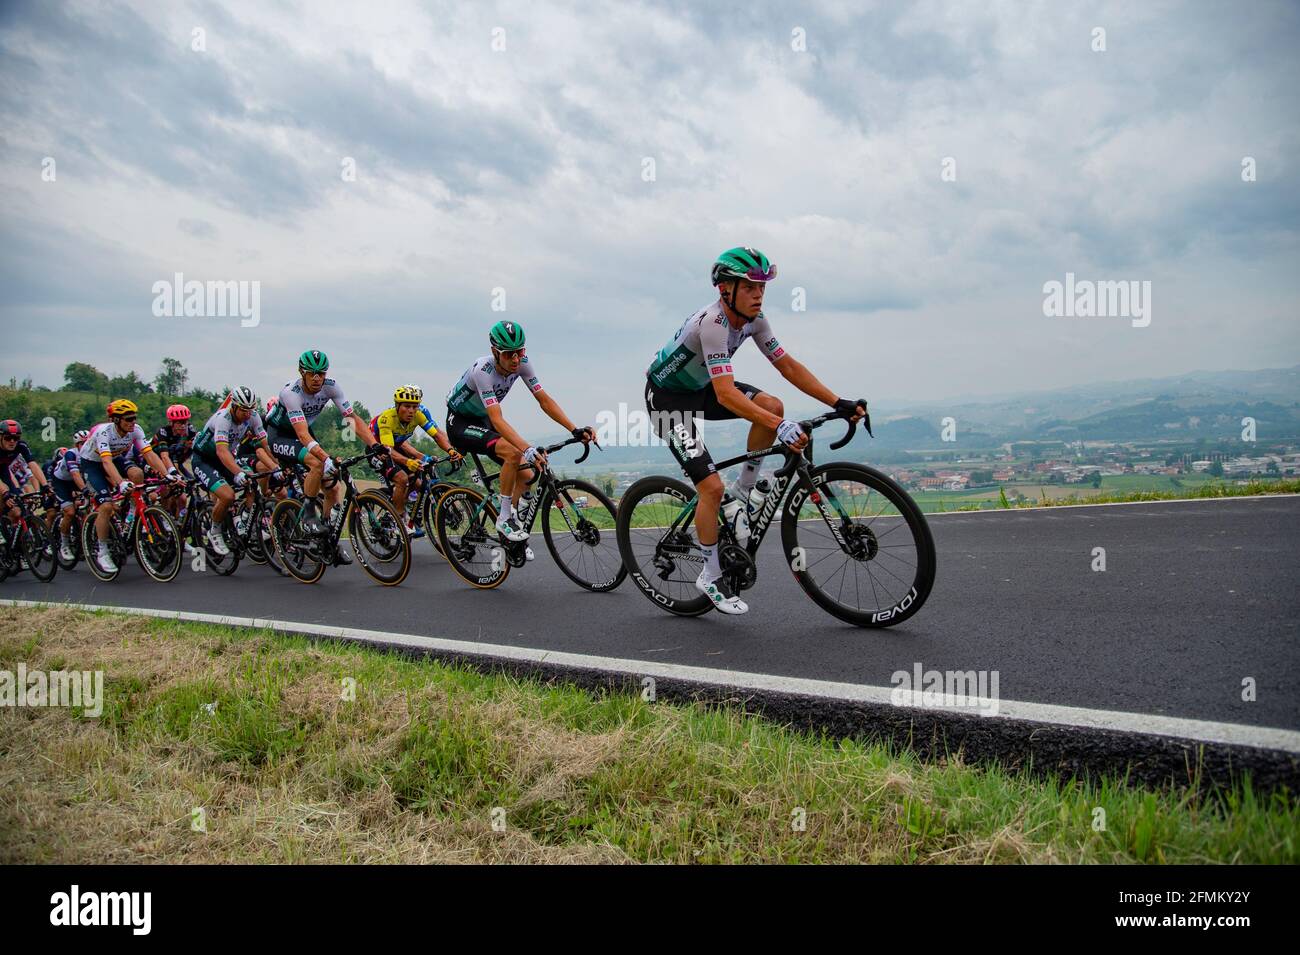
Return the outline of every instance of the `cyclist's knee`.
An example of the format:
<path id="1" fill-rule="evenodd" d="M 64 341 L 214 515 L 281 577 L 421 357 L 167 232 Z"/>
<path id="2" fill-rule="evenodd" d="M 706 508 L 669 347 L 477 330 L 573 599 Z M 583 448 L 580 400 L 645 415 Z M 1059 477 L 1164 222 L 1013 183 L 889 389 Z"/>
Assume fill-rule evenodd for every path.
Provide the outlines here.
<path id="1" fill-rule="evenodd" d="M 223 485 L 214 492 L 219 501 L 227 505 L 233 503 L 235 496 L 233 489 L 228 485 Z"/>
<path id="2" fill-rule="evenodd" d="M 713 473 L 697 484 L 697 490 L 702 501 L 720 502 L 723 495 L 723 484 L 720 475 Z"/>
<path id="3" fill-rule="evenodd" d="M 752 400 L 760 407 L 776 415 L 784 415 L 784 408 L 783 401 L 779 398 L 768 393 L 760 393 Z"/>

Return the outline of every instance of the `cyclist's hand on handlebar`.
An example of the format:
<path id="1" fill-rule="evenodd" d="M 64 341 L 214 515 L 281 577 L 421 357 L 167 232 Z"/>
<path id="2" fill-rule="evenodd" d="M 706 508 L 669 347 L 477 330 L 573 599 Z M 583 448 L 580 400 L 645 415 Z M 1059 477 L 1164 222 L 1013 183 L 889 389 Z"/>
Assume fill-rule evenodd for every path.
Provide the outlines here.
<path id="1" fill-rule="evenodd" d="M 234 473 L 232 480 L 234 487 L 239 488 L 243 486 L 248 480 L 247 475 L 241 468 Z"/>
<path id="2" fill-rule="evenodd" d="M 123 480 L 118 486 L 118 492 L 124 495 L 130 493 L 134 488 L 134 484 L 129 480 Z"/>
<path id="3" fill-rule="evenodd" d="M 867 407 L 867 403 L 865 399 L 860 399 L 852 400 L 840 398 L 835 401 L 834 408 L 837 412 L 847 416 L 849 421 L 859 421 L 866 412 Z"/>
<path id="4" fill-rule="evenodd" d="M 582 440 L 586 444 L 595 440 L 595 433 L 593 429 L 588 426 L 572 429 L 572 437 Z"/>
<path id="5" fill-rule="evenodd" d="M 797 421 L 783 419 L 777 430 L 777 436 L 780 441 L 796 451 L 802 451 L 808 441 L 808 436 Z"/>
<path id="6" fill-rule="evenodd" d="M 331 456 L 325 459 L 323 466 L 323 475 L 331 475 L 336 469 L 336 459 Z"/>
<path id="7" fill-rule="evenodd" d="M 449 459 L 449 469 L 451 473 L 457 472 L 461 467 L 464 461 L 464 456 L 458 451 L 453 448 L 448 451 Z"/>
<path id="8" fill-rule="evenodd" d="M 546 454 L 544 450 L 535 446 L 529 446 L 523 453 L 523 462 L 530 465 L 538 465 L 545 466 L 547 459 Z"/>

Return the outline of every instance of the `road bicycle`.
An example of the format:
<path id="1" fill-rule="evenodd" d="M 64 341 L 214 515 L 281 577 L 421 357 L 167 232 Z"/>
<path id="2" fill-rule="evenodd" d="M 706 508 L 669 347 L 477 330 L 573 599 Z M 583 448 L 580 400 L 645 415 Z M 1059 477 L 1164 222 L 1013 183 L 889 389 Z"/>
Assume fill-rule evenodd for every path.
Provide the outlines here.
<path id="1" fill-rule="evenodd" d="M 784 558 L 807 596 L 838 619 L 865 627 L 893 626 L 914 615 L 926 601 L 935 579 L 936 557 L 932 535 L 923 514 L 906 492 L 888 476 L 866 465 L 844 462 L 812 466 L 813 431 L 832 419 L 850 421 L 845 435 L 829 447 L 836 451 L 851 441 L 857 426 L 849 412 L 832 412 L 799 424 L 810 437 L 802 454 L 780 443 L 719 462 L 718 469 L 779 454 L 785 459 L 749 524 L 747 539 L 738 537 L 737 529 L 719 513 L 719 555 L 726 584 L 735 594 L 753 587 L 758 575 L 756 556 L 765 534 L 779 513 Z M 710 610 L 714 604 L 693 585 L 705 562 L 695 534 L 694 519 L 699 495 L 691 485 L 667 476 L 651 476 L 635 482 L 620 500 L 617 537 L 623 562 L 639 591 L 665 610 L 683 616 L 697 616 Z M 863 417 L 865 429 L 871 434 L 869 417 Z"/>
<path id="2" fill-rule="evenodd" d="M 56 559 L 57 539 L 47 530 L 43 516 L 37 516 L 32 509 L 34 504 L 43 500 L 44 496 L 40 491 L 13 495 L 0 503 L 0 575 L 0 581 L 29 569 L 35 578 L 43 582 L 51 581 L 60 567 Z M 18 507 L 20 515 L 16 522 L 10 520 L 7 515 L 9 501 Z"/>
<path id="3" fill-rule="evenodd" d="M 157 582 L 170 582 L 179 572 L 183 557 L 182 540 L 172 516 L 162 507 L 146 501 L 146 495 L 176 483 L 170 479 L 148 479 L 123 494 L 119 492 L 109 495 L 106 500 L 114 505 L 110 517 L 110 532 L 106 543 L 117 569 L 110 572 L 100 565 L 98 555 L 99 540 L 93 511 L 83 519 L 81 531 L 82 549 L 87 566 L 97 578 L 106 582 L 116 579 L 133 551 L 141 568 Z"/>
<path id="4" fill-rule="evenodd" d="M 319 518 L 321 529 L 314 533 L 301 522 L 302 500 L 291 498 L 277 502 L 271 516 L 272 539 L 282 567 L 293 577 L 305 583 L 313 583 L 319 580 L 327 567 L 337 562 L 343 528 L 347 527 L 349 539 L 355 558 L 374 580 L 387 586 L 399 585 L 406 577 L 412 562 L 410 541 L 402 515 L 383 491 L 373 489 L 357 492 L 349 470 L 359 462 L 387 454 L 384 447 L 376 447 L 354 457 L 334 460 L 334 472 L 322 479 L 323 491 L 342 482 L 345 489 L 344 500 L 336 515 L 321 510 Z"/>
<path id="5" fill-rule="evenodd" d="M 563 573 L 578 586 L 595 593 L 613 590 L 627 577 L 612 539 L 618 508 L 597 486 L 578 479 L 557 479 L 548 464 L 537 468 L 530 488 L 521 498 L 514 517 L 521 527 L 530 532 L 540 516 L 546 546 Z M 454 486 L 444 492 L 436 508 L 434 521 L 442 552 L 455 572 L 474 587 L 491 590 L 504 582 L 511 568 L 523 567 L 527 559 L 527 541 L 509 542 L 495 530 L 497 510 L 492 501 L 491 485 L 499 479 L 499 474 L 487 474 L 479 454 L 471 452 L 478 482 L 487 493 L 469 486 Z M 548 455 L 583 440 L 576 437 L 542 449 Z M 583 463 L 591 450 L 588 445 L 574 463 Z"/>

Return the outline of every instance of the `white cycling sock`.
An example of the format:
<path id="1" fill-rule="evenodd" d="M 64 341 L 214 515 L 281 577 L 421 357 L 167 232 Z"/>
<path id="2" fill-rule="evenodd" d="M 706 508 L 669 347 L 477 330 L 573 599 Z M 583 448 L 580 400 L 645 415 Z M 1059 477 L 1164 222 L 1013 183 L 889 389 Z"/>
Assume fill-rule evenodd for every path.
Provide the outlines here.
<path id="1" fill-rule="evenodd" d="M 722 576 L 717 542 L 713 545 L 700 545 L 701 551 L 705 559 L 704 570 L 704 574 L 708 580 L 715 580 Z"/>
<path id="2" fill-rule="evenodd" d="M 752 490 L 756 482 L 760 469 L 760 463 L 758 460 L 746 461 L 742 468 L 740 476 L 736 484 L 737 488 L 746 495 Z"/>
<path id="3" fill-rule="evenodd" d="M 503 493 L 499 495 L 499 504 L 500 520 L 505 521 L 511 517 L 513 504 L 512 499 L 507 495 Z"/>

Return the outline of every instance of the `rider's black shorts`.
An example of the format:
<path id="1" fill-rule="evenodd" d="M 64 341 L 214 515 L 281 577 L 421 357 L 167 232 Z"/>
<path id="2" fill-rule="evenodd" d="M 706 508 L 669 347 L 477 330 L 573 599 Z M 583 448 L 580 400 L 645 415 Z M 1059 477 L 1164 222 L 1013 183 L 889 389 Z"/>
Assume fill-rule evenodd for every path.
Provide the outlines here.
<path id="1" fill-rule="evenodd" d="M 306 460 L 305 447 L 292 430 L 286 432 L 272 427 L 266 427 L 267 437 L 272 453 L 281 465 L 291 471 L 294 465 L 301 464 L 306 466 Z"/>
<path id="2" fill-rule="evenodd" d="M 676 460 L 693 483 L 697 484 L 716 471 L 716 467 L 695 423 L 697 417 L 707 420 L 732 420 L 740 417 L 720 403 L 711 384 L 695 392 L 676 392 L 658 388 L 647 378 L 645 393 L 646 407 L 656 434 L 668 444 Z M 735 387 L 748 399 L 752 400 L 762 392 L 758 387 L 735 380 Z"/>
<path id="3" fill-rule="evenodd" d="M 501 459 L 495 454 L 495 446 L 501 435 L 493 429 L 488 419 L 454 414 L 449 408 L 446 420 L 448 438 L 453 447 L 464 454 L 473 452 L 489 456 L 500 463 Z"/>
<path id="4" fill-rule="evenodd" d="M 194 454 L 191 459 L 192 466 L 195 476 L 206 490 L 214 492 L 224 485 L 233 484 L 233 473 L 226 468 L 219 460 L 206 458 L 201 454 Z"/>

